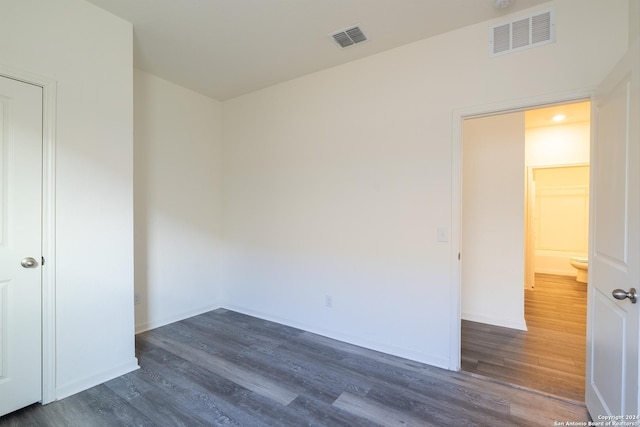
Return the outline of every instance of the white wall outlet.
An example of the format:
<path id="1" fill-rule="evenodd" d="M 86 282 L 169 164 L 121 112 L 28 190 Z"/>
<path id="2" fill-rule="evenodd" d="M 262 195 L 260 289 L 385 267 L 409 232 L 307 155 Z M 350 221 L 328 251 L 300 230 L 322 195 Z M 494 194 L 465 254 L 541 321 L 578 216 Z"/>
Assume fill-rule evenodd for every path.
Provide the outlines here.
<path id="1" fill-rule="evenodd" d="M 325 307 L 330 308 L 334 307 L 333 306 L 333 299 L 331 295 L 326 295 L 325 298 Z"/>

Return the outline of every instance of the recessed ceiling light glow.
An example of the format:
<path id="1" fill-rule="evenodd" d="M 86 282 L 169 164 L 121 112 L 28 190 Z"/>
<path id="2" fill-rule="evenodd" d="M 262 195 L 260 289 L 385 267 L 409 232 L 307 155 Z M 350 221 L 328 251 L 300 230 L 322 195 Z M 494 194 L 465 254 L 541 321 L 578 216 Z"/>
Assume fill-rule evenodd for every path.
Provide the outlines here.
<path id="1" fill-rule="evenodd" d="M 563 121 L 566 117 L 566 116 L 562 114 L 558 114 L 554 116 L 553 116 L 552 120 L 556 122 L 558 122 Z"/>

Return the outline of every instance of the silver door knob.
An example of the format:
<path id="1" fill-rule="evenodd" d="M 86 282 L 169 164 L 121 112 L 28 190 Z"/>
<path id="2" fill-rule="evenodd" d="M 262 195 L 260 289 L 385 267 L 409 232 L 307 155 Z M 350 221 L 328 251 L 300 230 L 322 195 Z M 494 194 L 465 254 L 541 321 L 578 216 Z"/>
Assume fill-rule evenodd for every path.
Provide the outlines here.
<path id="1" fill-rule="evenodd" d="M 27 268 L 34 268 L 38 266 L 38 264 L 37 260 L 32 257 L 27 257 L 23 259 L 22 258 L 21 265 L 22 267 Z"/>
<path id="2" fill-rule="evenodd" d="M 635 288 L 632 288 L 627 292 L 621 289 L 616 289 L 612 291 L 612 293 L 613 297 L 619 300 L 624 300 L 625 298 L 629 298 L 632 303 L 636 303 L 638 296 L 638 295 Z"/>

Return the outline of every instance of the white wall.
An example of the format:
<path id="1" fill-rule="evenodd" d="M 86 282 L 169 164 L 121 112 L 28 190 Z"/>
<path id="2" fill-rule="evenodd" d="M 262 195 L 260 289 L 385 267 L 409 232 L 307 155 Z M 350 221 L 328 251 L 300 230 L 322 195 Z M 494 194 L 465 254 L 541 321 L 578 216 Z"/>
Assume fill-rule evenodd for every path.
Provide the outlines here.
<path id="1" fill-rule="evenodd" d="M 221 266 L 220 218 L 221 178 L 221 106 L 219 102 L 136 69 L 134 75 L 134 104 L 135 132 L 134 136 L 135 228 L 135 290 L 140 302 L 135 311 L 137 331 L 146 330 L 210 310 L 218 307 Z"/>
<path id="2" fill-rule="evenodd" d="M 523 112 L 512 113 L 465 120 L 463 124 L 462 232 L 461 305 L 462 319 L 526 330 L 524 315 L 524 282 L 525 166 L 525 121 Z"/>
<path id="3" fill-rule="evenodd" d="M 0 5 L 0 62 L 8 66 L 54 79 L 57 83 L 56 130 L 57 152 L 56 199 L 56 396 L 63 397 L 136 368 L 137 362 L 134 355 L 133 268 L 132 120 L 132 29 L 130 24 L 81 0 L 1 0 Z"/>
<path id="4" fill-rule="evenodd" d="M 527 128 L 525 134 L 525 162 L 528 167 L 541 166 L 553 166 L 583 164 L 589 164 L 590 158 L 590 122 L 579 122 L 561 125 Z"/>
<path id="5" fill-rule="evenodd" d="M 629 3 L 629 47 L 631 47 L 633 43 L 640 35 L 640 1 L 634 0 L 630 0 Z"/>
<path id="6" fill-rule="evenodd" d="M 438 366 L 447 366 L 457 355 L 450 354 L 452 264 L 450 243 L 437 242 L 437 227 L 451 228 L 452 112 L 456 109 L 588 87 L 597 83 L 627 48 L 628 2 L 604 2 L 600 0 L 557 0 L 557 43 L 497 58 L 488 58 L 488 23 L 471 26 L 271 87 L 224 103 L 224 153 L 223 226 L 226 249 L 222 305 Z M 325 295 L 333 296 L 333 308 L 325 308 Z"/>

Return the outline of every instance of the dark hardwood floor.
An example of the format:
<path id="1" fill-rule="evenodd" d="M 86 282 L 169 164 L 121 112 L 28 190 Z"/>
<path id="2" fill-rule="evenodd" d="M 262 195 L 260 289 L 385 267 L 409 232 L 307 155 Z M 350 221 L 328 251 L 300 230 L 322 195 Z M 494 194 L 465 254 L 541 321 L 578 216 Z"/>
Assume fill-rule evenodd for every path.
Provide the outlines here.
<path id="1" fill-rule="evenodd" d="M 284 426 L 553 426 L 555 421 L 588 421 L 584 407 L 529 391 L 477 378 L 468 374 L 448 371 L 336 341 L 300 330 L 226 310 L 217 310 L 138 335 L 136 339 L 137 354 L 141 369 L 60 401 L 44 406 L 37 404 L 0 418 L 1 426 Z"/>
<path id="2" fill-rule="evenodd" d="M 580 402 L 584 401 L 586 338 L 586 285 L 568 277 L 538 274 L 536 278 L 536 284 L 534 290 L 525 290 L 525 317 L 528 328 L 527 332 L 466 321 L 462 321 L 462 370 L 508 382 Z"/>

